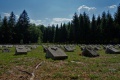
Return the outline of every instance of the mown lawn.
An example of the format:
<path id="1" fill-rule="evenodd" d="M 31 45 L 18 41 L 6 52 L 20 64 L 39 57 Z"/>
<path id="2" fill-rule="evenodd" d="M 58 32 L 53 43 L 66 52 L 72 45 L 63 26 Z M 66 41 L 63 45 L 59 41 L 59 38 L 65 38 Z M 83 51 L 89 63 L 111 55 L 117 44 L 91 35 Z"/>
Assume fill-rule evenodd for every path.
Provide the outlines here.
<path id="1" fill-rule="evenodd" d="M 68 59 L 64 60 L 57 60 L 47 59 L 45 58 L 45 54 L 43 51 L 43 50 L 42 46 L 37 47 L 39 48 L 34 49 L 26 55 L 19 55 L 15 56 L 14 54 L 15 52 L 15 48 L 10 48 L 11 52 L 9 53 L 2 53 L 0 50 L 0 80 L 30 80 L 31 75 L 27 74 L 30 73 L 32 73 L 38 63 L 42 62 L 42 65 L 38 67 L 39 68 L 35 70 L 35 80 L 119 80 L 120 78 L 120 54 L 105 54 L 104 50 L 101 50 L 97 52 L 101 55 L 98 57 L 92 58 L 81 56 L 81 52 L 82 52 L 78 46 L 76 46 L 76 48 L 75 52 L 66 52 L 67 56 L 68 54 Z M 26 73 L 27 72 L 29 73 Z"/>

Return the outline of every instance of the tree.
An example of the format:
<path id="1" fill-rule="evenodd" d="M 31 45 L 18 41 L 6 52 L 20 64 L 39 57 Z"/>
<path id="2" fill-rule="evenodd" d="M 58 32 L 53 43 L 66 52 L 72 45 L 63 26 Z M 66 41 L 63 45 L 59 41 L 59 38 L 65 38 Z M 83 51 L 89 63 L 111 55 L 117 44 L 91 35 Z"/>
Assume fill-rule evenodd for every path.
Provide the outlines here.
<path id="1" fill-rule="evenodd" d="M 55 40 L 55 27 L 56 26 L 52 25 L 51 34 L 51 42 L 54 42 Z"/>
<path id="2" fill-rule="evenodd" d="M 82 43 L 84 41 L 83 36 L 84 38 L 84 34 L 82 33 L 84 33 L 83 28 L 84 30 L 84 19 L 82 14 L 80 14 L 79 17 L 79 22 L 80 26 L 79 24 L 80 28 L 80 34 L 79 32 L 80 43 Z"/>
<path id="3" fill-rule="evenodd" d="M 71 22 L 71 25 L 69 35 L 69 41 L 70 43 L 74 43 L 74 35 L 73 24 Z"/>
<path id="4" fill-rule="evenodd" d="M 20 36 L 18 37 L 17 38 L 17 42 L 19 42 L 19 40 L 23 39 L 24 44 L 25 43 L 29 43 L 29 31 L 28 30 L 30 26 L 30 25 L 29 21 L 30 23 L 29 18 L 27 12 L 24 10 L 20 16 L 18 20 L 16 29 L 17 33 L 16 31 L 17 36 Z"/>
<path id="5" fill-rule="evenodd" d="M 48 26 L 47 29 L 47 42 L 52 42 L 51 36 L 52 38 L 51 30 L 52 32 L 51 27 L 52 26 Z"/>
<path id="6" fill-rule="evenodd" d="M 60 27 L 58 29 L 58 34 L 59 38 L 58 36 L 58 42 L 63 43 L 63 30 L 62 32 L 63 28 L 63 24 L 61 23 Z"/>
<path id="7" fill-rule="evenodd" d="M 10 35 L 9 33 L 10 39 L 9 38 L 10 42 L 8 43 L 14 43 L 15 38 L 14 40 L 15 36 L 15 29 L 16 23 L 15 16 L 13 12 L 11 12 L 8 23 L 8 27 L 10 28 Z"/>
<path id="8" fill-rule="evenodd" d="M 107 42 L 106 39 L 106 31 L 105 33 L 106 29 L 106 21 L 107 21 L 106 17 L 106 13 L 104 12 L 103 11 L 101 20 L 101 24 L 102 32 L 101 30 L 102 34 L 100 35 L 102 35 L 101 39 L 102 37 L 102 41 L 100 42 L 105 43 Z"/>
<path id="9" fill-rule="evenodd" d="M 13 43 L 26 43 L 24 44 L 31 43 L 36 43 L 40 44 L 42 42 L 46 43 L 47 42 L 54 43 L 52 42 L 59 43 L 79 43 L 86 44 L 90 43 L 94 44 L 99 43 L 105 44 L 112 43 L 120 43 L 120 3 L 119 6 L 118 5 L 117 10 L 113 18 L 109 11 L 108 11 L 106 15 L 106 12 L 103 12 L 101 16 L 99 15 L 98 15 L 97 19 L 93 13 L 92 20 L 90 21 L 88 14 L 84 13 L 79 15 L 79 17 L 77 13 L 75 13 L 71 22 L 66 23 L 59 25 L 53 25 L 49 26 L 39 25 L 38 26 L 34 24 L 30 23 L 30 21 L 27 12 L 24 10 L 17 21 L 13 12 L 11 12 L 10 16 L 8 19 L 5 15 L 3 19 L 2 19 L 0 14 L 0 43 L 4 44 Z"/>
<path id="10" fill-rule="evenodd" d="M 42 33 L 40 29 L 38 29 L 40 28 L 35 26 L 35 25 L 30 25 L 29 30 L 28 28 L 29 32 L 30 35 L 28 36 L 30 37 L 29 42 L 36 43 L 36 42 L 39 43 L 37 42 L 41 43 L 42 41 Z"/>
<path id="11" fill-rule="evenodd" d="M 10 37 L 10 28 L 8 26 L 8 21 L 6 15 L 3 19 L 3 22 L 1 28 L 2 39 L 2 43 L 6 44 L 9 43 Z"/>
<path id="12" fill-rule="evenodd" d="M 2 24 L 2 19 L 0 14 L 0 28 Z"/>
<path id="13" fill-rule="evenodd" d="M 56 25 L 55 34 L 55 42 L 57 43 L 59 40 L 59 33 L 58 24 Z"/>
<path id="14" fill-rule="evenodd" d="M 111 43 L 113 40 L 113 38 L 115 38 L 114 32 L 115 34 L 114 29 L 113 23 L 114 25 L 113 20 L 113 19 L 110 13 L 109 12 L 108 10 L 107 16 L 105 17 L 107 17 L 106 26 L 106 32 L 105 30 L 106 34 L 105 36 L 107 40 L 107 43 Z"/>
<path id="15" fill-rule="evenodd" d="M 115 26 L 115 31 L 114 31 L 116 36 L 115 43 L 120 43 L 120 3 L 119 6 L 117 7 L 117 10 L 114 17 L 115 18 L 115 23 L 114 23 L 114 26 Z M 116 32 L 115 31 L 116 31 Z"/>
<path id="16" fill-rule="evenodd" d="M 95 43 L 96 41 L 96 36 L 97 38 L 96 31 L 97 27 L 95 17 L 94 13 L 93 15 L 91 25 L 91 38 L 90 36 L 92 43 Z"/>
<path id="17" fill-rule="evenodd" d="M 38 42 L 37 40 L 39 46 L 41 43 L 41 39 L 42 38 L 38 37 Z"/>
<path id="18" fill-rule="evenodd" d="M 114 17 L 115 17 L 115 23 L 119 25 L 120 27 L 120 3 L 119 6 L 118 5 L 117 10 Z"/>
<path id="19" fill-rule="evenodd" d="M 47 41 L 47 28 L 45 26 L 43 34 L 43 42 L 46 43 Z"/>
<path id="20" fill-rule="evenodd" d="M 44 41 L 44 35 L 45 29 L 46 29 L 44 25 L 39 25 L 34 27 L 38 27 L 41 31 L 42 35 L 41 36 L 41 41 L 45 42 Z"/>
<path id="21" fill-rule="evenodd" d="M 74 39 L 74 40 L 77 44 L 79 40 L 79 30 L 80 32 L 79 23 L 79 18 L 76 12 L 73 17 L 73 22 L 72 20 L 73 27 Z"/>
<path id="22" fill-rule="evenodd" d="M 101 19 L 100 14 L 97 18 L 96 23 L 96 27 L 97 25 L 96 30 L 96 39 L 99 44 L 101 43 L 102 39 L 101 35 L 102 37 L 102 30 L 101 23 Z"/>
<path id="23" fill-rule="evenodd" d="M 62 36 L 61 37 L 63 43 L 67 42 L 68 33 L 67 28 L 65 23 L 64 23 L 62 29 L 61 30 L 62 34 L 61 32 Z"/>
<path id="24" fill-rule="evenodd" d="M 1 14 L 0 17 L 0 43 L 2 43 L 2 34 L 1 31 L 2 33 L 1 29 L 2 23 Z"/>
<path id="25" fill-rule="evenodd" d="M 90 37 L 89 33 L 90 35 L 90 22 L 89 17 L 84 11 L 83 16 L 83 33 L 81 34 L 85 35 L 83 37 L 83 43 L 89 43 L 89 40 L 88 40 Z"/>
<path id="26" fill-rule="evenodd" d="M 70 44 L 73 40 L 69 37 L 72 37 L 71 34 L 72 36 L 71 32 L 72 32 L 71 28 L 72 28 L 71 22 L 68 22 L 66 26 L 67 28 L 67 40 Z"/>

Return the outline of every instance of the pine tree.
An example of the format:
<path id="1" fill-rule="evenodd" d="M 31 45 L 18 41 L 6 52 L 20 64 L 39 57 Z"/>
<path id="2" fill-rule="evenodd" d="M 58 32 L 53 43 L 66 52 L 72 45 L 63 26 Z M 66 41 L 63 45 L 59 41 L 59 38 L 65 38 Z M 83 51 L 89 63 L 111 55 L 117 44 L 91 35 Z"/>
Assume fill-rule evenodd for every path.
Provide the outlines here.
<path id="1" fill-rule="evenodd" d="M 96 35 L 97 37 L 96 32 L 97 27 L 96 24 L 95 15 L 93 14 L 91 25 L 91 35 L 90 39 L 91 37 L 91 42 L 94 43 L 96 42 Z"/>
<path id="2" fill-rule="evenodd" d="M 120 43 L 120 3 L 119 6 L 118 5 L 117 10 L 114 17 L 115 19 L 115 23 L 114 24 L 115 28 L 114 32 L 116 37 L 114 40 L 114 43 Z"/>
<path id="3" fill-rule="evenodd" d="M 118 5 L 117 10 L 114 17 L 115 17 L 115 23 L 119 25 L 120 27 L 120 3 L 119 6 Z"/>
<path id="4" fill-rule="evenodd" d="M 88 40 L 90 37 L 89 33 L 90 35 L 90 22 L 89 17 L 84 11 L 83 16 L 83 22 L 84 20 L 83 24 L 83 28 L 84 26 L 83 31 L 83 35 L 84 33 L 83 39 L 84 43 L 89 43 L 89 40 Z"/>
<path id="5" fill-rule="evenodd" d="M 1 14 L 0 17 L 0 43 L 2 43 L 2 34 L 1 31 L 2 33 L 1 29 L 2 23 Z"/>
<path id="6" fill-rule="evenodd" d="M 54 35 L 51 34 L 52 32 L 51 26 L 48 26 L 47 29 L 47 42 L 50 42 L 51 44 L 52 40 L 52 36 Z"/>
<path id="7" fill-rule="evenodd" d="M 100 14 L 97 18 L 96 23 L 96 27 L 97 25 L 96 30 L 96 39 L 98 42 L 100 44 L 102 40 L 102 36 L 101 38 L 102 34 L 102 30 L 101 23 L 101 19 Z"/>
<path id="8" fill-rule="evenodd" d="M 66 26 L 67 26 L 67 34 L 68 32 L 67 36 L 67 40 L 70 44 L 70 36 L 71 26 L 71 22 L 68 22 Z"/>
<path id="9" fill-rule="evenodd" d="M 58 42 L 63 43 L 63 25 L 62 22 L 59 29 L 58 27 L 58 34 L 59 38 L 58 36 Z"/>
<path id="10" fill-rule="evenodd" d="M 0 14 L 0 28 L 2 24 L 2 19 Z"/>
<path id="11" fill-rule="evenodd" d="M 14 43 L 15 39 L 15 27 L 16 23 L 15 16 L 13 12 L 11 12 L 8 23 L 8 25 L 10 29 L 10 35 L 9 33 L 10 36 L 10 40 L 9 38 L 10 42 L 10 43 Z"/>
<path id="12" fill-rule="evenodd" d="M 66 24 L 64 23 L 61 31 L 62 31 L 61 35 L 62 33 L 62 38 L 61 38 L 63 43 L 67 42 L 68 33 L 67 30 Z"/>
<path id="13" fill-rule="evenodd" d="M 55 26 L 53 25 L 52 24 L 51 35 L 52 33 L 51 38 L 51 42 L 54 42 L 55 40 Z"/>
<path id="14" fill-rule="evenodd" d="M 79 35 L 80 41 L 80 43 L 83 43 L 84 39 L 82 38 L 84 38 L 84 34 L 82 33 L 84 33 L 83 28 L 84 30 L 84 19 L 82 14 L 80 14 L 79 17 L 79 22 L 80 26 L 79 24 L 80 28 L 79 34 L 80 36 Z"/>
<path id="15" fill-rule="evenodd" d="M 72 20 L 73 27 L 74 39 L 75 43 L 78 43 L 79 39 L 79 29 L 80 31 L 79 24 L 79 18 L 76 12 L 73 17 L 73 22 Z"/>
<path id="16" fill-rule="evenodd" d="M 105 33 L 106 29 L 106 21 L 107 21 L 106 17 L 106 13 L 104 11 L 102 14 L 101 22 L 101 26 L 102 32 L 101 30 L 102 34 L 100 35 L 102 35 L 101 39 L 102 37 L 102 41 L 100 42 L 105 43 L 107 43 L 106 38 L 106 31 Z"/>
<path id="17" fill-rule="evenodd" d="M 106 32 L 105 30 L 106 34 L 106 38 L 108 43 L 111 43 L 112 42 L 115 35 L 113 34 L 114 32 L 113 33 L 114 28 L 113 23 L 113 19 L 110 13 L 109 12 L 108 10 L 107 16 L 106 27 Z"/>
<path id="18" fill-rule="evenodd" d="M 1 28 L 2 39 L 2 43 L 6 44 L 9 43 L 10 35 L 10 28 L 8 26 L 8 21 L 6 15 L 3 19 L 3 22 Z"/>
<path id="19" fill-rule="evenodd" d="M 69 41 L 70 43 L 74 43 L 74 32 L 72 22 L 71 25 L 69 35 Z"/>
<path id="20" fill-rule="evenodd" d="M 29 43 L 29 31 L 28 30 L 30 26 L 30 25 L 29 21 L 30 23 L 29 18 L 27 12 L 24 10 L 20 16 L 18 20 L 16 30 L 17 28 L 16 32 L 17 31 L 16 33 L 18 34 L 16 35 L 20 37 L 17 37 L 18 42 L 17 40 L 18 43 L 19 41 L 19 40 L 23 39 L 24 44 L 25 43 Z"/>
<path id="21" fill-rule="evenodd" d="M 59 38 L 58 33 L 59 35 L 58 30 L 58 24 L 56 25 L 55 34 L 55 42 L 57 43 Z"/>

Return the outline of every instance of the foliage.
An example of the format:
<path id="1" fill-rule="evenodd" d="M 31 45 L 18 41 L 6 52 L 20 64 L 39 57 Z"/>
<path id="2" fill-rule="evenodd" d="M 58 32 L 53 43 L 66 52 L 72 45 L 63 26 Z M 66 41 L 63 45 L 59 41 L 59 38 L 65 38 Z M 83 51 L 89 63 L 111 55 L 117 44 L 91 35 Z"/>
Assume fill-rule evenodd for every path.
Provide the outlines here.
<path id="1" fill-rule="evenodd" d="M 2 20 L 0 15 L 0 43 L 5 44 L 13 44 L 20 43 L 20 40 L 23 40 L 24 44 L 33 43 L 37 43 L 39 37 L 40 42 L 47 43 L 47 42 L 52 43 L 65 43 L 90 44 L 114 44 L 120 43 L 120 4 L 117 8 L 117 10 L 113 17 L 108 10 L 107 14 L 106 12 L 101 13 L 103 14 L 102 15 L 98 15 L 98 17 L 95 17 L 94 13 L 91 20 L 90 20 L 89 16 L 84 11 L 83 15 L 81 12 L 79 15 L 76 13 L 75 13 L 71 22 L 65 23 L 61 23 L 61 25 L 51 25 L 47 26 L 41 25 L 37 25 L 30 23 L 30 20 L 26 11 L 27 10 L 23 10 L 23 11 L 18 20 L 17 21 L 14 14 L 12 11 L 9 18 L 5 17 Z"/>
<path id="2" fill-rule="evenodd" d="M 17 33 L 16 31 L 16 38 L 17 36 L 16 40 L 18 43 L 20 39 L 23 39 L 24 44 L 25 43 L 29 43 L 29 38 L 30 40 L 29 35 L 29 31 L 28 30 L 30 26 L 29 19 L 29 18 L 26 11 L 24 10 L 20 16 L 17 23 L 16 28 Z"/>

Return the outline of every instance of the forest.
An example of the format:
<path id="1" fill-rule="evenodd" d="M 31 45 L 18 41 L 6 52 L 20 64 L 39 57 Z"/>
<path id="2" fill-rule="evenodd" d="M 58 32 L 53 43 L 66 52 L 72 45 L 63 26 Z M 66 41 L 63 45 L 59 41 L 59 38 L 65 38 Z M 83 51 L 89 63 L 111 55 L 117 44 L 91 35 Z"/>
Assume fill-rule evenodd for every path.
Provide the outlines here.
<path id="1" fill-rule="evenodd" d="M 39 25 L 37 25 L 30 23 L 30 19 L 26 11 L 27 10 L 23 10 L 17 21 L 14 12 L 11 12 L 10 17 L 8 17 L 4 16 L 3 20 L 0 16 L 0 44 L 22 44 L 41 43 L 63 43 L 68 44 L 66 43 L 73 44 L 119 44 L 120 42 L 120 3 L 117 8 L 117 11 L 113 14 L 115 15 L 111 15 L 109 11 L 107 12 L 104 11 L 101 15 L 97 15 L 97 17 L 95 17 L 94 13 L 91 20 L 89 16 L 86 12 L 82 13 L 79 14 L 75 13 L 72 20 L 70 22 L 61 24 L 62 25 L 54 25 L 54 24 L 49 26 Z"/>

